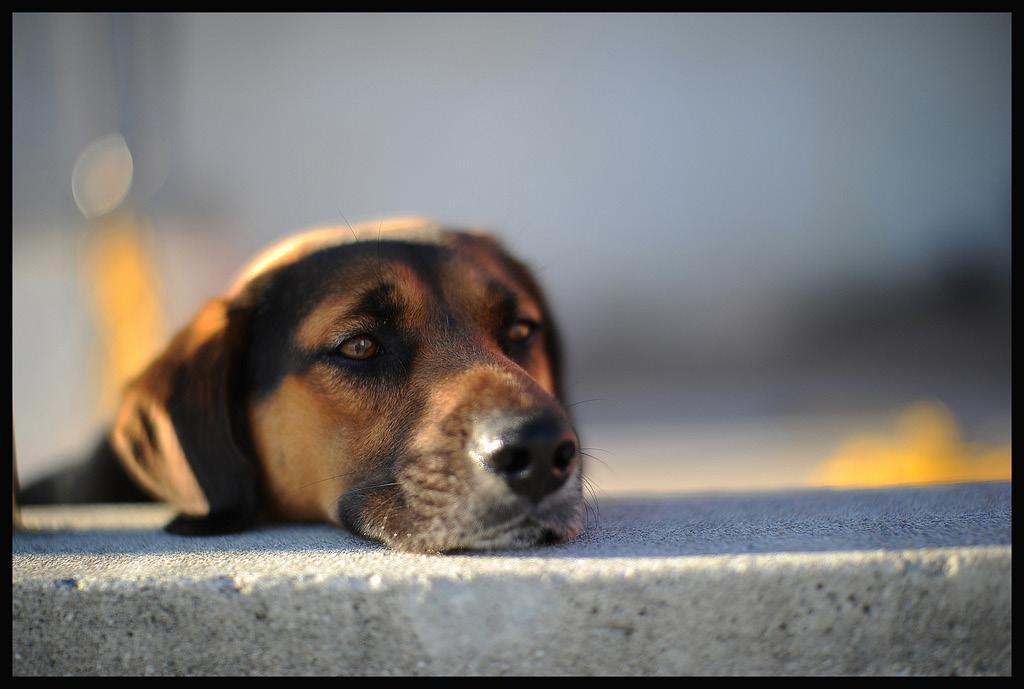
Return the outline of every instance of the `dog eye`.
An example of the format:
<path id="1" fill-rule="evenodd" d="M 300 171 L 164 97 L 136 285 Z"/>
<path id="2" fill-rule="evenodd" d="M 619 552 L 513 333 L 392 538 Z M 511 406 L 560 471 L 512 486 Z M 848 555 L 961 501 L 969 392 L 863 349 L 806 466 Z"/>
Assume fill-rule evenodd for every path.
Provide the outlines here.
<path id="1" fill-rule="evenodd" d="M 381 352 L 381 345 L 373 338 L 367 335 L 356 335 L 342 342 L 337 351 L 346 358 L 359 360 L 368 359 L 377 355 Z"/>
<path id="2" fill-rule="evenodd" d="M 512 343 L 522 343 L 529 339 L 539 329 L 539 324 L 533 321 L 526 319 L 520 319 L 511 325 L 506 332 L 507 340 Z"/>

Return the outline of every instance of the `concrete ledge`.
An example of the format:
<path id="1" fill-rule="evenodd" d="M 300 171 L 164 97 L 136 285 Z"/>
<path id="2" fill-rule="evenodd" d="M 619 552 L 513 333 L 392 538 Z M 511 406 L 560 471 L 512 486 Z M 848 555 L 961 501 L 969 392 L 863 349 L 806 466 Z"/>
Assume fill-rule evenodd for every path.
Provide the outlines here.
<path id="1" fill-rule="evenodd" d="M 234 536 L 199 539 L 170 536 L 157 530 L 168 514 L 161 506 L 25 509 L 26 530 L 15 534 L 13 545 L 13 669 L 15 675 L 82 674 L 1011 674 L 1011 614 L 1010 483 L 992 483 L 908 489 L 602 499 L 599 518 L 575 544 L 524 551 L 450 556 L 400 555 L 327 526 L 282 526 Z"/>

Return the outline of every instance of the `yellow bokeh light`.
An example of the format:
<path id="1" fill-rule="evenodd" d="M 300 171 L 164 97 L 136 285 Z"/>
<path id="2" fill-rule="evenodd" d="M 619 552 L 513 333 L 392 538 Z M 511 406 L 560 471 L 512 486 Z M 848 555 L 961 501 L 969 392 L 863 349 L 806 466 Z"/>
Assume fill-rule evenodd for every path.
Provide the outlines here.
<path id="1" fill-rule="evenodd" d="M 886 435 L 858 433 L 844 441 L 833 455 L 814 469 L 808 480 L 808 485 L 834 487 L 870 487 L 941 482 L 961 482 L 1011 479 L 1011 445 L 989 446 L 964 442 L 954 417 L 945 406 L 935 403 L 918 403 L 907 408 L 899 416 L 894 434 Z"/>
<path id="2" fill-rule="evenodd" d="M 93 228 L 89 249 L 85 258 L 86 279 L 91 288 L 97 320 L 97 332 L 101 353 L 101 405 L 110 406 L 119 395 L 122 386 L 142 369 L 161 347 L 165 336 L 158 270 L 145 241 L 145 233 L 137 218 L 130 213 L 119 213 L 105 218 Z"/>

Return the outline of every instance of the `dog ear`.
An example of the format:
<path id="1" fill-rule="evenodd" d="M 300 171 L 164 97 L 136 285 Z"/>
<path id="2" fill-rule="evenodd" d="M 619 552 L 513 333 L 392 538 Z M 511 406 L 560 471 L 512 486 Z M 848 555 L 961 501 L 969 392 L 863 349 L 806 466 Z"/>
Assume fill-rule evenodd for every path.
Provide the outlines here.
<path id="1" fill-rule="evenodd" d="M 238 298 L 212 300 L 171 342 L 163 353 L 127 388 L 110 438 L 121 462 L 133 479 L 150 494 L 175 506 L 181 515 L 167 526 L 168 531 L 181 534 L 212 534 L 244 530 L 256 520 L 260 492 L 259 471 L 249 443 L 244 398 L 244 355 L 249 308 Z"/>

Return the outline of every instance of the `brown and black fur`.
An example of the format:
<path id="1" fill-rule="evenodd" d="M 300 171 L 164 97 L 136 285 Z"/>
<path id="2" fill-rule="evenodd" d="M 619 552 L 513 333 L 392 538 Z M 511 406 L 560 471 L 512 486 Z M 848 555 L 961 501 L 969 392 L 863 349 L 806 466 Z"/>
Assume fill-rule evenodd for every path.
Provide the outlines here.
<path id="1" fill-rule="evenodd" d="M 559 339 L 549 308 L 531 273 L 487 234 L 449 230 L 421 220 L 398 220 L 388 224 L 324 229 L 280 244 L 255 260 L 227 294 L 210 302 L 127 389 L 103 457 L 104 482 L 130 496 L 111 474 L 111 447 L 125 472 L 149 495 L 172 503 L 181 514 L 168 528 L 179 533 L 219 533 L 246 529 L 261 518 L 331 522 L 399 549 L 424 552 L 511 547 L 571 540 L 581 531 L 583 507 L 579 442 L 561 399 Z M 378 354 L 366 360 L 342 356 L 340 344 L 363 333 L 380 345 Z"/>

